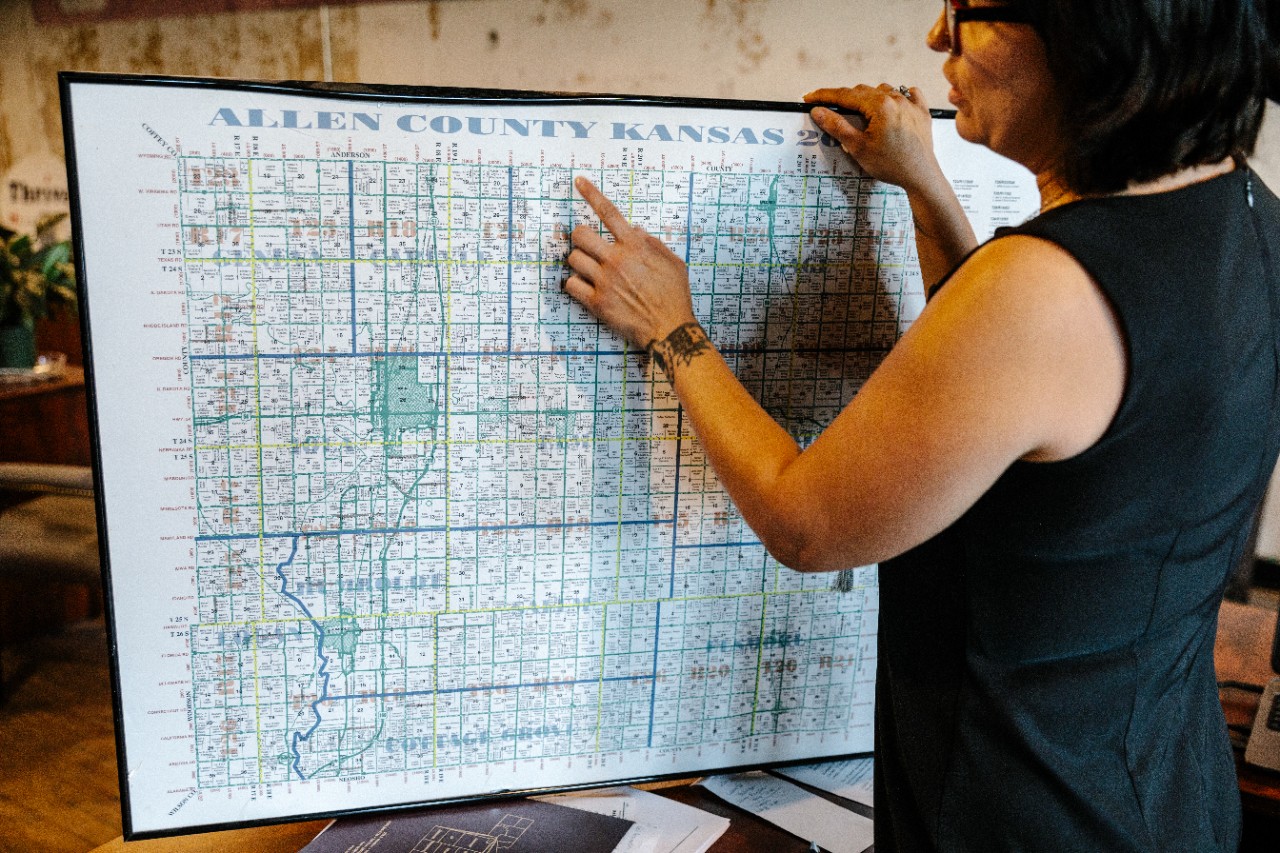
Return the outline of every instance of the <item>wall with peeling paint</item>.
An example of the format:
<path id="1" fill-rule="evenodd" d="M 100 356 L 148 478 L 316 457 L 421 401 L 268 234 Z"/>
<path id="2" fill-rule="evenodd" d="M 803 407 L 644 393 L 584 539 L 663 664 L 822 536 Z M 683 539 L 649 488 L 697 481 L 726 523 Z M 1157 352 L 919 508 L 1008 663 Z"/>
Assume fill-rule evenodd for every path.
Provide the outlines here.
<path id="1" fill-rule="evenodd" d="M 0 172 L 30 152 L 61 149 L 55 73 L 60 69 L 280 79 L 326 79 L 378 82 L 779 99 L 792 99 L 818 85 L 880 79 L 925 83 L 939 103 L 945 90 L 938 72 L 939 61 L 923 47 L 923 36 L 936 14 L 937 0 L 647 0 L 436 0 L 418 3 L 366 3 L 300 11 L 257 12 L 68 26 L 38 26 L 27 2 L 0 2 L 0 54 L 9 59 L 0 69 Z M 840 33 L 838 40 L 814 41 L 818 33 Z"/>
<path id="2" fill-rule="evenodd" d="M 511 3 L 507 0 L 429 3 L 427 34 L 405 26 L 393 6 L 369 7 L 360 11 L 361 39 L 387 46 L 385 52 L 360 52 L 358 71 L 366 79 L 401 77 L 451 84 L 465 80 L 483 85 L 511 85 L 513 81 L 540 88 L 791 100 L 817 85 L 856 80 L 934 80 L 941 62 L 924 47 L 924 34 L 938 14 L 938 0 L 650 0 L 644 3 L 597 0 L 549 0 Z"/>
<path id="3" fill-rule="evenodd" d="M 934 105 L 946 106 L 940 57 L 924 47 L 924 35 L 937 14 L 938 0 L 481 0 L 380 3 L 65 26 L 38 26 L 26 0 L 0 0 L 0 137 L 0 173 L 27 154 L 62 151 L 55 73 L 62 69 L 275 79 L 326 79 L 395 83 L 617 92 L 789 100 L 819 85 L 886 81 L 919 85 Z M 1272 112 L 1258 159 L 1259 171 L 1280 187 L 1280 121 Z"/>
<path id="4" fill-rule="evenodd" d="M 55 72 L 63 69 L 268 79 L 353 80 L 371 82 L 790 100 L 817 86 L 881 81 L 919 85 L 931 103 L 946 107 L 940 57 L 924 47 L 924 36 L 938 12 L 938 0 L 469 0 L 357 4 L 297 11 L 253 12 L 68 26 L 37 26 L 25 0 L 0 0 L 0 157 L 0 174 L 25 157 L 63 150 Z M 1271 186 L 1280 188 L 1280 110 L 1272 104 L 1254 165 Z M 1261 552 L 1280 557 L 1280 508 L 1268 513 Z"/>

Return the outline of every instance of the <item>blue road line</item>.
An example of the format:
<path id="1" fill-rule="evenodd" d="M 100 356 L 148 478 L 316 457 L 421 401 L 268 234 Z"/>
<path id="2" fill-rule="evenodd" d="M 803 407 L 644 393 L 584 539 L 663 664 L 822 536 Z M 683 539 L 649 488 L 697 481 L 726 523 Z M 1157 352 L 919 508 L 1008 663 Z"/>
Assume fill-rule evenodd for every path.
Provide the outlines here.
<path id="1" fill-rule="evenodd" d="M 535 682 L 512 684 L 481 685 L 433 690 L 405 691 L 390 693 L 376 693 L 328 696 L 324 701 L 332 702 L 349 700 L 390 699 L 493 691 L 536 688 L 551 688 L 582 685 L 594 685 L 602 683 L 629 682 L 645 681 L 654 678 L 651 674 L 544 682 Z"/>
<path id="2" fill-rule="evenodd" d="M 653 734 L 656 699 L 656 689 L 658 669 L 659 649 L 661 630 L 661 618 L 662 602 L 658 600 L 656 610 L 654 636 L 654 652 L 653 656 L 651 694 L 646 747 L 653 747 Z"/>
<path id="3" fill-rule="evenodd" d="M 687 205 L 686 238 L 684 257 L 687 266 L 690 262 L 691 253 L 692 227 L 692 217 L 694 197 L 694 191 L 695 175 L 690 172 L 689 179 L 689 189 Z"/>
<path id="4" fill-rule="evenodd" d="M 256 533 L 199 535 L 195 537 L 197 542 L 251 540 L 261 538 L 269 539 L 361 535 L 396 535 L 410 533 L 426 533 L 499 532 L 513 530 L 538 530 L 583 527 L 607 527 L 670 524 L 674 523 L 674 519 L 643 519 L 582 522 L 537 523 L 502 525 L 432 526 L 433 527 L 296 531 L 276 533 Z"/>
<path id="5" fill-rule="evenodd" d="M 250 353 L 194 354 L 189 356 L 190 361 L 246 361 L 254 359 L 313 360 L 357 357 L 362 358 L 412 357 L 425 358 L 505 358 L 638 356 L 635 350 L 540 350 L 499 352 L 495 351 L 373 351 L 351 352 Z M 789 355 L 877 353 L 887 353 L 890 347 L 875 345 L 840 347 L 796 347 L 726 347 L 719 350 L 726 356 L 742 355 Z"/>
<path id="6" fill-rule="evenodd" d="M 507 349 L 509 353 L 512 349 L 513 339 L 512 307 L 513 303 L 513 244 L 514 222 L 514 194 L 513 181 L 514 167 L 508 166 L 508 174 L 507 247 Z"/>
<path id="7" fill-rule="evenodd" d="M 355 259 L 355 227 L 354 194 L 354 161 L 348 161 L 348 193 L 349 215 L 349 250 L 351 258 Z M 353 260 L 350 267 L 351 301 L 351 345 L 353 354 L 357 354 L 357 309 L 356 286 L 356 267 Z"/>

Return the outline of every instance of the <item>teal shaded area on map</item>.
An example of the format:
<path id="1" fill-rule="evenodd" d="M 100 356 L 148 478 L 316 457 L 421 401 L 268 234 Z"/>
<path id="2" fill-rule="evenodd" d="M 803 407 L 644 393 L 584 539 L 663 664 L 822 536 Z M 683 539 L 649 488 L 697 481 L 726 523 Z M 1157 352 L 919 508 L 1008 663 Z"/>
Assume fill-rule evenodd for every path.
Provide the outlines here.
<path id="1" fill-rule="evenodd" d="M 435 433 L 441 416 L 437 382 L 422 382 L 418 375 L 418 357 L 390 355 L 373 360 L 374 379 L 372 417 L 374 426 L 386 441 L 397 441 L 403 432 L 425 427 Z"/>
<path id="2" fill-rule="evenodd" d="M 355 656 L 359 643 L 359 637 L 362 631 L 357 621 L 350 613 L 344 612 L 342 618 L 338 620 L 335 625 L 329 627 L 322 635 L 322 648 L 337 654 L 340 658 L 341 668 L 344 675 L 351 675 L 355 670 Z"/>
<path id="3" fill-rule="evenodd" d="M 344 612 L 342 618 L 338 620 L 336 626 L 328 628 L 325 633 L 323 639 L 324 647 L 334 651 L 341 655 L 353 655 L 357 649 L 359 636 L 362 632 L 356 620 L 348 613 Z"/>

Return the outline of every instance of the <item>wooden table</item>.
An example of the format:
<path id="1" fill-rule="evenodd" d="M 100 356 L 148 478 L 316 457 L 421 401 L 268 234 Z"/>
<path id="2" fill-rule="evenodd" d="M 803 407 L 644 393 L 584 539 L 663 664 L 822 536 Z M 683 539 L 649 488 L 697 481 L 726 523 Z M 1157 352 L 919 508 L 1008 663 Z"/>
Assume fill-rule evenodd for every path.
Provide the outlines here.
<path id="1" fill-rule="evenodd" d="M 0 383 L 0 462 L 25 462 L 89 466 L 91 459 L 84 370 L 78 366 L 68 366 L 57 378 L 34 381 Z M 94 611 L 97 594 L 77 585 L 64 585 L 51 597 L 47 585 L 0 576 L 0 643 L 11 643 L 84 618 Z M 0 494 L 0 511 L 8 500 L 7 496 Z"/>
<path id="2" fill-rule="evenodd" d="M 95 849 L 90 853 L 245 853 L 295 853 L 308 843 L 327 825 L 328 821 L 310 822 L 125 843 L 120 837 Z M 689 785 L 693 780 L 636 786 L 729 819 L 730 827 L 712 846 L 713 853 L 807 853 L 810 844 L 756 816 L 730 806 L 701 787 Z"/>
<path id="3" fill-rule="evenodd" d="M 84 371 L 81 367 L 69 366 L 57 378 L 38 381 L 0 384 L 0 461 L 85 465 L 91 464 Z"/>
<path id="4" fill-rule="evenodd" d="M 313 839 L 330 821 L 323 820 L 302 823 L 278 825 L 170 838 L 131 842 L 118 838 L 94 849 L 91 853 L 112 853 L 117 850 L 126 853 L 250 853 L 296 853 Z"/>
<path id="5" fill-rule="evenodd" d="M 1219 631 L 1214 653 L 1219 681 L 1231 680 L 1262 686 L 1277 675 L 1270 667 L 1270 656 L 1276 623 L 1276 613 L 1272 610 L 1224 601 L 1220 613 Z M 1253 819 L 1260 823 L 1274 824 L 1280 830 L 1280 774 L 1253 767 L 1243 762 L 1243 750 L 1237 749 L 1235 755 L 1242 799 L 1247 821 Z M 1259 694 L 1237 689 L 1222 689 L 1221 694 L 1224 711 L 1229 725 L 1251 726 L 1260 700 Z"/>

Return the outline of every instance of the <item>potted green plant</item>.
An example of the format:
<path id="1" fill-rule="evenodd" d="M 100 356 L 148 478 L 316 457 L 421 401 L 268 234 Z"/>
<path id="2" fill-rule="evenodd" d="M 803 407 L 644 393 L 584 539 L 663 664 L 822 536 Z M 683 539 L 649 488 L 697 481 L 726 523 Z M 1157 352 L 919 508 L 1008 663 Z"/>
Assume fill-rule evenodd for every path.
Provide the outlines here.
<path id="1" fill-rule="evenodd" d="M 0 368 L 31 369 L 36 361 L 35 322 L 61 310 L 76 311 L 77 301 L 71 243 L 54 237 L 55 228 L 67 215 L 59 214 L 38 222 L 35 238 L 0 227 Z"/>

